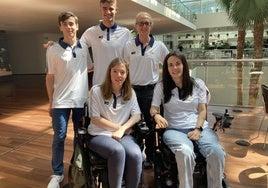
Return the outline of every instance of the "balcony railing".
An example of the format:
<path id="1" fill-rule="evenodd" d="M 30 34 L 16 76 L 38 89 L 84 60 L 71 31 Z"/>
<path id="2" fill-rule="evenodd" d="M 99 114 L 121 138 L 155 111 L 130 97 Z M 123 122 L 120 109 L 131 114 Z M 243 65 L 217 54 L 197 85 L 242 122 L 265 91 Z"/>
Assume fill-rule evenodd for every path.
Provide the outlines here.
<path id="1" fill-rule="evenodd" d="M 191 76 L 203 79 L 210 90 L 212 96 L 210 104 L 219 105 L 225 105 L 246 107 L 251 106 L 253 107 L 262 106 L 262 99 L 261 95 L 260 84 L 268 84 L 268 59 L 208 59 L 188 59 L 188 62 L 191 68 Z M 258 94 L 256 98 L 256 104 L 252 105 L 253 104 L 249 105 L 249 92 L 251 87 L 258 88 Z M 262 63 L 262 69 L 257 71 L 256 72 L 255 63 Z M 238 64 L 242 65 L 242 69 L 238 68 Z M 256 80 L 252 81 L 253 78 L 259 78 Z M 238 79 L 241 83 L 239 85 Z"/>
<path id="2" fill-rule="evenodd" d="M 156 0 L 160 3 L 165 6 L 169 8 L 183 17 L 189 21 L 193 23 L 195 22 L 196 18 L 196 14 L 193 12 L 192 12 L 190 8 L 180 1 L 176 0 Z"/>

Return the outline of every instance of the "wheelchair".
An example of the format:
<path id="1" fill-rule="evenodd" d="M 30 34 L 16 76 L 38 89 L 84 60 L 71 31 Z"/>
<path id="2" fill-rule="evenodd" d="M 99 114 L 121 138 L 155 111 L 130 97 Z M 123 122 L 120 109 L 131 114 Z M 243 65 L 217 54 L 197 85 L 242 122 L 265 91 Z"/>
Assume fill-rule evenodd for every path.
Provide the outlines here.
<path id="1" fill-rule="evenodd" d="M 154 159 L 154 182 L 156 188 L 177 188 L 179 184 L 177 166 L 175 156 L 169 148 L 163 143 L 162 136 L 165 130 L 166 129 L 155 129 L 156 139 L 156 143 Z M 194 142 L 194 150 L 196 157 L 195 161 L 196 165 L 194 170 L 193 177 L 194 188 L 206 188 L 207 186 L 206 160 L 199 151 L 198 147 Z M 212 128 L 214 131 L 223 130 L 223 131 L 231 126 L 231 122 L 234 118 L 228 112 L 228 110 L 225 110 L 225 113 L 212 113 L 216 120 Z M 227 188 L 229 187 L 226 181 L 225 175 L 223 175 L 222 183 L 222 187 Z"/>
<path id="2" fill-rule="evenodd" d="M 81 123 L 81 129 L 80 127 L 77 134 L 77 138 L 80 142 L 81 147 L 83 148 L 84 153 L 83 157 L 86 159 L 82 159 L 85 161 L 84 164 L 85 173 L 87 181 L 86 185 L 83 187 L 88 188 L 109 188 L 107 160 L 103 158 L 93 151 L 89 149 L 89 146 L 88 141 L 89 135 L 87 131 L 87 128 L 90 123 L 90 119 L 88 116 L 88 107 L 85 103 L 84 110 L 85 108 L 85 115 Z M 149 129 L 146 125 L 145 121 L 142 118 L 142 120 L 137 123 L 137 124 L 133 126 L 133 131 L 132 135 L 137 139 L 148 133 Z M 139 187 L 143 187 L 142 181 L 142 175 L 141 177 L 140 183 Z M 124 179 L 122 182 L 122 187 L 124 187 Z M 71 187 L 76 188 L 76 184 Z M 71 185 L 70 183 L 69 181 L 69 185 Z"/>

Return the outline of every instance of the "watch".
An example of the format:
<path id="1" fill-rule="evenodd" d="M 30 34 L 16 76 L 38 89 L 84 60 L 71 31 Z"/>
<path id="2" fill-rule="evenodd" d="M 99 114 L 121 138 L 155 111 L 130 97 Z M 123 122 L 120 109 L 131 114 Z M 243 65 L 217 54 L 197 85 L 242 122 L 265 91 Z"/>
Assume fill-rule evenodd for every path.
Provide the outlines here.
<path id="1" fill-rule="evenodd" d="M 201 131 L 202 132 L 203 131 L 203 127 L 201 126 L 197 127 L 194 128 L 197 129 Z"/>

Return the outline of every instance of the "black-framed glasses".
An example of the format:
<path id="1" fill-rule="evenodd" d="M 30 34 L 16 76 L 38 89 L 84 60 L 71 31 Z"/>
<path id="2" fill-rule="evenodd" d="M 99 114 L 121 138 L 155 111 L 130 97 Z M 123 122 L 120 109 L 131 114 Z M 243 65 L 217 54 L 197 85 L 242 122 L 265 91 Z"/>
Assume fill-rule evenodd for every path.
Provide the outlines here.
<path id="1" fill-rule="evenodd" d="M 142 26 L 146 25 L 144 26 L 150 26 L 151 24 L 151 22 L 137 22 L 137 25 L 142 27 Z"/>

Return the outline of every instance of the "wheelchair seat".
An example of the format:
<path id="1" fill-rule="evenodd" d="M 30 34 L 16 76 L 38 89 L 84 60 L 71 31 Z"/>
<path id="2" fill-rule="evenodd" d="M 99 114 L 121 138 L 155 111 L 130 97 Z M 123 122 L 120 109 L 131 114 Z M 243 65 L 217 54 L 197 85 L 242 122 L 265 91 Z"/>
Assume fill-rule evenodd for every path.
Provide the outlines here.
<path id="1" fill-rule="evenodd" d="M 155 166 L 154 167 L 154 172 L 155 188 L 177 188 L 179 184 L 178 179 L 177 163 L 176 162 L 175 155 L 166 144 L 162 141 L 162 136 L 165 130 L 166 129 L 155 129 L 156 137 L 156 141 L 154 161 Z M 193 174 L 194 188 L 207 188 L 207 182 L 206 161 L 205 157 L 201 154 L 197 145 L 194 141 L 194 152 L 196 156 L 195 160 L 196 164 Z M 215 131 L 220 130 L 220 129 L 224 131 L 225 128 L 231 128 L 231 123 L 234 117 L 229 114 L 227 108 L 224 113 L 212 113 L 216 120 L 214 124 L 212 129 Z M 225 174 L 223 174 L 222 185 L 223 188 L 228 188 L 229 186 L 226 181 Z"/>
<path id="2" fill-rule="evenodd" d="M 179 184 L 178 179 L 177 163 L 176 162 L 175 155 L 170 149 L 162 140 L 162 136 L 165 130 L 166 129 L 160 129 L 156 130 L 157 134 L 156 138 L 158 144 L 155 149 L 154 164 L 155 164 L 154 169 L 154 176 L 155 184 L 156 188 L 177 188 L 178 184 Z M 199 151 L 198 147 L 193 141 L 194 145 L 194 150 L 196 157 L 195 162 L 196 160 L 196 163 L 193 176 L 194 182 L 194 188 L 205 188 L 207 184 L 206 173 L 206 160 L 203 156 Z"/>
<path id="3" fill-rule="evenodd" d="M 87 182 L 87 187 L 90 188 L 109 188 L 108 173 L 107 160 L 103 158 L 98 154 L 90 149 L 88 141 L 89 135 L 87 131 L 87 127 L 88 127 L 90 121 L 89 117 L 85 115 L 85 116 L 81 123 L 82 125 L 80 129 L 78 131 L 78 136 L 82 142 L 81 144 L 85 149 L 87 153 L 87 160 L 84 160 L 88 163 L 84 166 L 86 166 L 88 173 L 87 173 L 89 177 L 88 178 L 89 182 Z M 143 119 L 137 123 L 137 124 L 133 126 L 133 133 L 132 135 L 136 138 L 148 133 L 149 129 Z M 141 176 L 141 181 L 139 187 L 143 187 L 142 181 L 142 177 Z M 125 183 L 122 179 L 122 186 L 123 188 Z M 87 105 L 85 108 L 86 109 Z"/>

